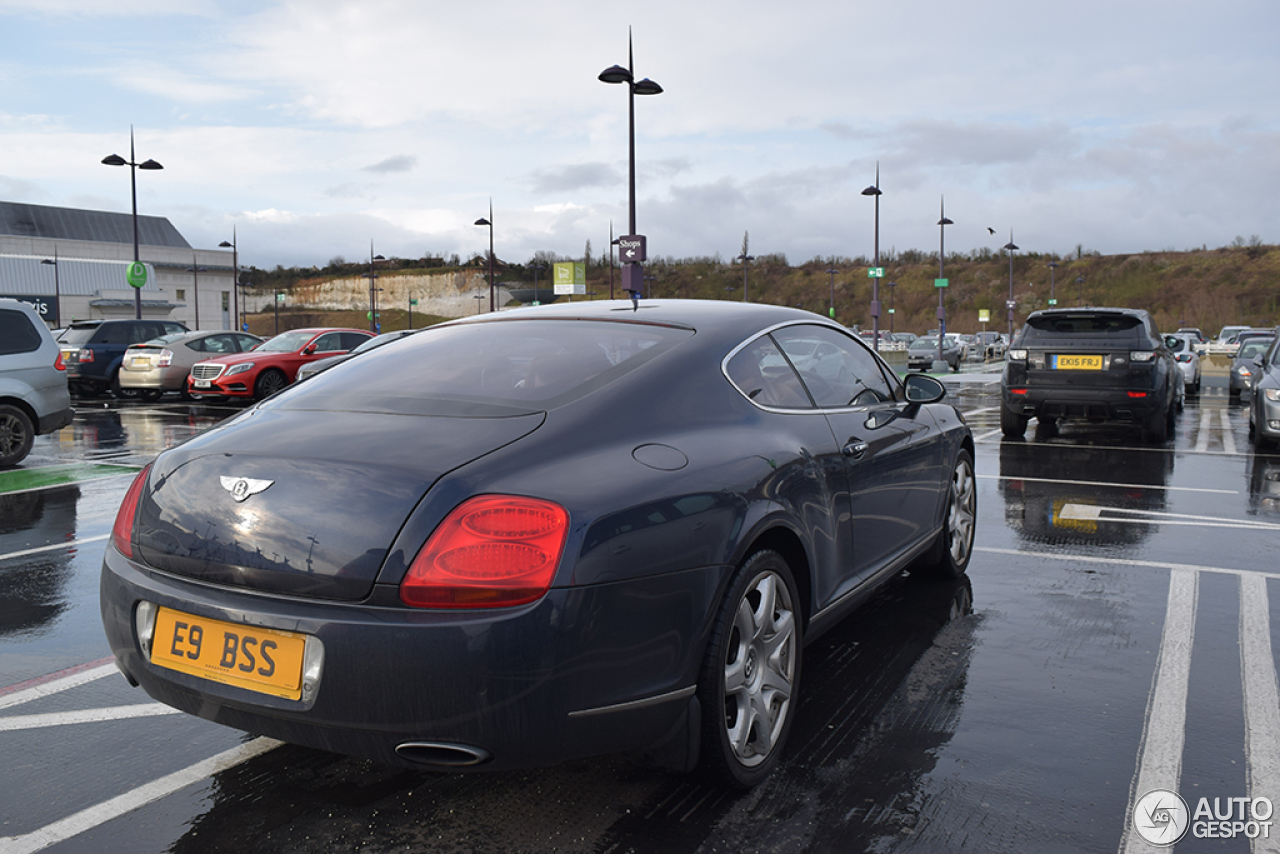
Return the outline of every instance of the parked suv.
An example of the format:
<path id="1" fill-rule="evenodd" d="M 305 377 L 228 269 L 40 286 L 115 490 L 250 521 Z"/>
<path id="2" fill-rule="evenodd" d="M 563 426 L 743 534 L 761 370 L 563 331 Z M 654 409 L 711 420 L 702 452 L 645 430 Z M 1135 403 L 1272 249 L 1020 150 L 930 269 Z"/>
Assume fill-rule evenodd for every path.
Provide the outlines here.
<path id="1" fill-rule="evenodd" d="M 9 299 L 0 299 L 0 469 L 14 466 L 27 456 L 31 449 L 35 435 L 53 432 L 69 424 L 73 417 L 64 362 L 57 343 L 37 313 L 27 304 Z"/>
<path id="2" fill-rule="evenodd" d="M 184 325 L 176 321 L 121 319 L 84 321 L 71 324 L 59 339 L 71 392 L 78 396 L 95 396 L 110 390 L 118 397 L 127 398 L 138 397 L 138 390 L 120 387 L 119 373 L 125 352 L 130 345 L 144 342 L 168 334 L 188 331 Z"/>
<path id="3" fill-rule="evenodd" d="M 1090 422 L 1127 422 L 1138 426 L 1147 440 L 1161 442 L 1167 439 L 1175 421 L 1183 378 L 1167 343 L 1157 331 L 1148 311 L 1133 309 L 1109 308 L 1072 308 L 1033 312 L 1009 349 L 1001 385 L 1001 428 L 1006 437 L 1022 437 L 1031 416 L 1051 430 L 1059 420 L 1086 420 Z"/>

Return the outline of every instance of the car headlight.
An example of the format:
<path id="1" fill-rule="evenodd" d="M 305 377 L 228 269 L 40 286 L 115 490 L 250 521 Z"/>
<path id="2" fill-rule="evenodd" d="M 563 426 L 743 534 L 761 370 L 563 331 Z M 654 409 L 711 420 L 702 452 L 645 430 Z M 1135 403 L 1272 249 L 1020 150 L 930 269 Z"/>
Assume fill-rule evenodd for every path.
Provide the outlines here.
<path id="1" fill-rule="evenodd" d="M 254 363 L 250 362 L 251 363 L 243 363 L 233 366 L 227 371 L 226 376 L 230 376 L 243 373 L 249 371 L 254 367 Z"/>
<path id="2" fill-rule="evenodd" d="M 1028 356 L 1028 351 L 1025 349 L 1012 349 L 1008 351 L 1008 358 L 1012 361 L 1025 361 Z"/>
<path id="3" fill-rule="evenodd" d="M 1268 401 L 1280 403 L 1280 388 L 1268 388 L 1263 390 L 1263 394 Z"/>

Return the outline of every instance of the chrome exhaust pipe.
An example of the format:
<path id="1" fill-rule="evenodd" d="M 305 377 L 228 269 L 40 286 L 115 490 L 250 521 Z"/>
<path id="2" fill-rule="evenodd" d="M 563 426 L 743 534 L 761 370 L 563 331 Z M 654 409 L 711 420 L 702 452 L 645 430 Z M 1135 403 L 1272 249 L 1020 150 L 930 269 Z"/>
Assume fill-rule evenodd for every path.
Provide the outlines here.
<path id="1" fill-rule="evenodd" d="M 401 758 L 409 762 L 434 767 L 456 768 L 471 767 L 483 764 L 492 758 L 489 752 L 481 748 L 465 745 L 437 742 L 406 742 L 397 746 L 394 751 Z"/>

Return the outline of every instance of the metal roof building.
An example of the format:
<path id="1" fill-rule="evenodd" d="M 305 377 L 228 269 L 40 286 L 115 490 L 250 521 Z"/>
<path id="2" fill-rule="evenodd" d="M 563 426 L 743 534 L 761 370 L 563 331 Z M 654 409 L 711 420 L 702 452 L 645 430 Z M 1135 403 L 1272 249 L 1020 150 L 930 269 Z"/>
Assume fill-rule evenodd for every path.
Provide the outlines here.
<path id="1" fill-rule="evenodd" d="M 73 320 L 133 317 L 135 293 L 125 280 L 125 271 L 133 259 L 133 218 L 131 214 L 52 207 L 0 201 L 0 295 L 30 302 L 51 326 L 65 325 Z M 143 317 L 178 320 L 193 329 L 234 329 L 232 251 L 194 249 L 166 217 L 138 216 L 139 255 L 148 272 L 148 281 L 141 290 Z"/>

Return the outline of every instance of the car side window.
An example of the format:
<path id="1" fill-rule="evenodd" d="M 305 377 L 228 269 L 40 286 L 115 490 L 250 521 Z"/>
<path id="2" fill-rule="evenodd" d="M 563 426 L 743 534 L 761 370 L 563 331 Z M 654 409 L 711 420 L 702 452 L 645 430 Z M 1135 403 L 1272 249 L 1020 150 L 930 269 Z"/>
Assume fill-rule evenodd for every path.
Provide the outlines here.
<path id="1" fill-rule="evenodd" d="M 772 335 L 791 360 L 810 394 L 820 408 L 871 405 L 895 400 L 895 385 L 890 383 L 876 359 L 866 346 L 830 327 L 814 325 L 798 325 L 776 330 Z"/>
<path id="2" fill-rule="evenodd" d="M 0 310 L 0 355 L 33 352 L 41 347 L 42 339 L 26 314 L 20 311 Z"/>
<path id="3" fill-rule="evenodd" d="M 742 394 L 760 406 L 793 409 L 813 409 L 813 404 L 791 365 L 772 339 L 766 335 L 757 339 L 738 352 L 729 360 L 726 369 L 729 379 Z"/>
<path id="4" fill-rule="evenodd" d="M 238 345 L 238 351 L 243 352 L 247 352 L 252 350 L 261 342 L 258 340 L 245 335 L 236 335 L 234 338 Z"/>
<path id="5" fill-rule="evenodd" d="M 221 354 L 237 353 L 234 340 L 231 335 L 214 335 L 203 339 L 203 349 L 206 351 Z"/>
<path id="6" fill-rule="evenodd" d="M 350 332 L 340 333 L 340 340 L 341 344 L 340 349 L 349 351 L 370 340 L 369 336 Z"/>
<path id="7" fill-rule="evenodd" d="M 340 351 L 344 349 L 341 345 L 341 333 L 326 333 L 316 340 L 314 347 L 316 353 Z"/>

